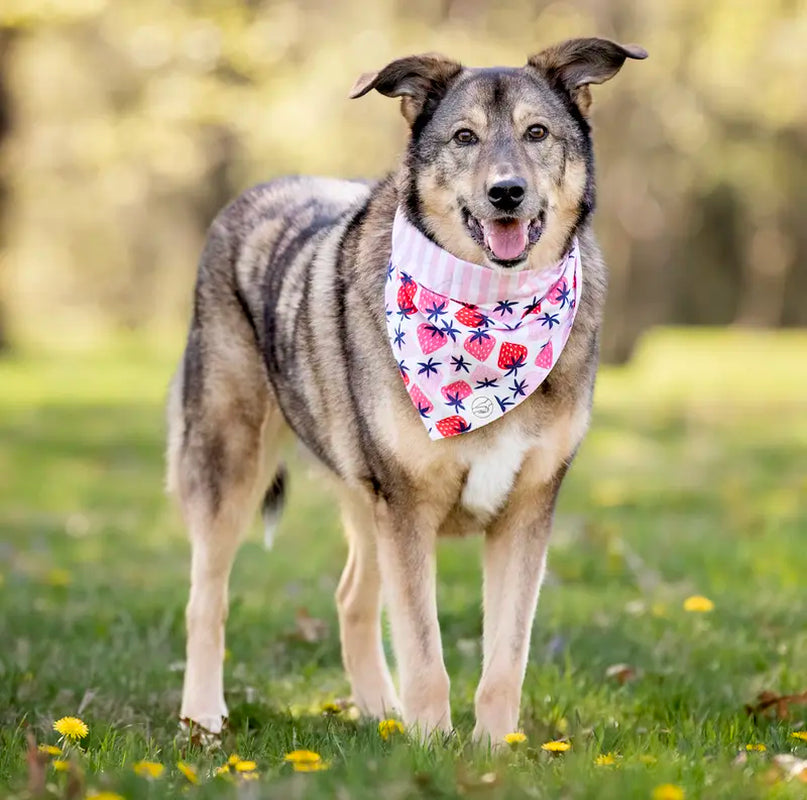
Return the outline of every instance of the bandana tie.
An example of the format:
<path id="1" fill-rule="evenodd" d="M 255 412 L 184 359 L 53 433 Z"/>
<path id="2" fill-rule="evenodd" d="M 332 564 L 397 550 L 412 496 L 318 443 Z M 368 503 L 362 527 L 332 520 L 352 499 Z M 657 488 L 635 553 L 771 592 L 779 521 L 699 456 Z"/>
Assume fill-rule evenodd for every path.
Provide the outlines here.
<path id="1" fill-rule="evenodd" d="M 560 356 L 573 325 L 582 286 L 579 246 L 575 237 L 567 254 L 549 270 L 504 273 L 454 257 L 412 226 L 399 207 L 394 220 L 391 257 L 385 287 L 385 306 L 388 337 L 407 392 L 432 440 L 450 437 L 491 423 L 528 398 L 547 377 Z"/>

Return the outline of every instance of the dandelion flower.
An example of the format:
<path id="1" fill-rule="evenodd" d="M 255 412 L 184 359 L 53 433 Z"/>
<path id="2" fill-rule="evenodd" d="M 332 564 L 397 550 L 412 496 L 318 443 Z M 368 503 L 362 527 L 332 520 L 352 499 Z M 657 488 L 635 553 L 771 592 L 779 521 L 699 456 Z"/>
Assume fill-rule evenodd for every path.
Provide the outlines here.
<path id="1" fill-rule="evenodd" d="M 153 778 L 158 778 L 164 773 L 164 767 L 161 763 L 143 760 L 137 762 L 133 765 L 133 769 L 136 774 L 142 777 Z"/>
<path id="2" fill-rule="evenodd" d="M 198 784 L 199 780 L 195 768 L 188 764 L 180 760 L 177 764 L 178 769 L 191 784 Z"/>
<path id="3" fill-rule="evenodd" d="M 108 791 L 100 791 L 102 792 L 97 792 L 87 795 L 87 800 L 126 800 L 123 796 L 117 793 Z"/>
<path id="4" fill-rule="evenodd" d="M 745 746 L 746 751 L 754 751 L 763 752 L 767 750 L 766 746 L 761 743 L 752 743 Z"/>
<path id="5" fill-rule="evenodd" d="M 790 736 L 796 739 L 807 742 L 807 731 L 797 731 L 791 733 Z"/>
<path id="6" fill-rule="evenodd" d="M 379 734 L 383 740 L 388 740 L 392 735 L 404 732 L 404 727 L 398 720 L 392 719 L 387 719 L 379 722 L 378 729 Z"/>
<path id="7" fill-rule="evenodd" d="M 321 708 L 321 712 L 325 715 L 336 715 L 342 713 L 342 707 L 337 704 L 333 702 L 327 702 L 322 704 Z"/>
<path id="8" fill-rule="evenodd" d="M 608 752 L 610 753 L 598 755 L 595 759 L 593 763 L 597 766 L 608 766 L 616 764 L 616 759 L 613 753 Z"/>
<path id="9" fill-rule="evenodd" d="M 70 770 L 70 762 L 66 760 L 56 759 L 52 763 L 53 768 L 57 771 L 65 772 Z"/>
<path id="10" fill-rule="evenodd" d="M 58 747 L 53 745 L 43 744 L 38 744 L 38 750 L 49 755 L 62 755 L 62 750 Z"/>
<path id="11" fill-rule="evenodd" d="M 683 607 L 685 611 L 689 612 L 702 613 L 711 612 L 714 608 L 714 603 L 707 597 L 698 595 L 694 595 L 687 598 L 684 602 Z"/>
<path id="12" fill-rule="evenodd" d="M 74 740 L 83 739 L 88 735 L 88 727 L 81 719 L 74 717 L 63 717 L 53 723 L 54 730 L 64 737 Z"/>
<path id="13" fill-rule="evenodd" d="M 546 742 L 540 746 L 542 750 L 555 753 L 565 752 L 572 748 L 569 742 L 558 740 Z"/>
<path id="14" fill-rule="evenodd" d="M 225 764 L 216 768 L 214 775 L 218 776 L 224 776 L 230 774 L 230 764 Z"/>
<path id="15" fill-rule="evenodd" d="M 673 784 L 663 784 L 656 787 L 653 791 L 652 796 L 652 800 L 684 800 L 685 795 L 682 788 Z"/>
<path id="16" fill-rule="evenodd" d="M 504 735 L 504 741 L 511 745 L 517 745 L 526 741 L 527 737 L 523 732 L 514 732 Z"/>
<path id="17" fill-rule="evenodd" d="M 248 772 L 241 775 L 242 780 L 246 781 L 259 780 L 259 772 Z"/>
<path id="18" fill-rule="evenodd" d="M 327 770 L 330 765 L 326 762 L 321 761 L 313 763 L 296 763 L 292 765 L 295 772 L 313 772 Z M 243 777 L 250 777 L 255 773 L 248 773 Z"/>
<path id="19" fill-rule="evenodd" d="M 240 760 L 234 764 L 235 772 L 244 773 L 253 771 L 257 768 L 256 762 L 247 760 Z"/>
<path id="20" fill-rule="evenodd" d="M 241 760 L 240 756 L 236 754 L 233 754 L 229 756 L 227 764 L 230 766 L 234 766 L 240 762 Z"/>
<path id="21" fill-rule="evenodd" d="M 283 760 L 294 765 L 313 764 L 320 763 L 322 760 L 321 756 L 316 752 L 308 750 L 295 750 L 285 755 Z"/>

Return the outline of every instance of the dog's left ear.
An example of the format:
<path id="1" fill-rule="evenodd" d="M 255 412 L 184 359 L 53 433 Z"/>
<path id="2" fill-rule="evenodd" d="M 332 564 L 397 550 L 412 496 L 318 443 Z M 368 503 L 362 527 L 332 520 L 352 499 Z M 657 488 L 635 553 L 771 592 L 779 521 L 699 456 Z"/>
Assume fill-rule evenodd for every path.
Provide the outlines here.
<path id="1" fill-rule="evenodd" d="M 636 59 L 646 59 L 648 52 L 638 45 L 621 45 L 613 41 L 601 38 L 581 38 L 568 40 L 544 50 L 528 59 L 528 66 L 535 68 L 545 76 L 553 86 L 569 94 L 584 116 L 588 113 L 591 103 L 589 85 L 602 83 L 613 77 L 620 69 L 627 58 Z"/>
<path id="2" fill-rule="evenodd" d="M 458 75 L 462 68 L 460 64 L 439 54 L 430 53 L 421 55 L 405 57 L 392 62 L 377 72 L 366 72 L 358 78 L 349 94 L 350 99 L 361 97 L 373 89 L 388 97 L 402 97 L 401 112 L 411 127 L 424 111 L 436 106 L 445 94 L 452 79 Z"/>

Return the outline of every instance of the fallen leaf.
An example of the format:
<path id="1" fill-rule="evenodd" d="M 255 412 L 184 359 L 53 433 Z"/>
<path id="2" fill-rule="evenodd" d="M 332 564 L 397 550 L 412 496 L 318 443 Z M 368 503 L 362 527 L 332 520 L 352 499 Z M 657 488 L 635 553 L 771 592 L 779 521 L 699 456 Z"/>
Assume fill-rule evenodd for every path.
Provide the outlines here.
<path id="1" fill-rule="evenodd" d="M 295 628 L 293 633 L 293 637 L 301 641 L 309 643 L 315 643 L 323 640 L 328 637 L 329 627 L 325 621 L 310 615 L 307 608 L 302 607 L 297 609 L 295 617 Z"/>
<path id="2" fill-rule="evenodd" d="M 745 706 L 746 714 L 753 715 L 764 714 L 772 710 L 776 717 L 781 720 L 789 719 L 790 713 L 789 705 L 807 704 L 807 690 L 801 693 L 788 695 L 777 695 L 776 693 L 768 691 L 763 691 L 757 695 L 757 704 L 752 706 L 748 704 Z"/>
<path id="3" fill-rule="evenodd" d="M 623 663 L 619 663 L 610 666 L 606 669 L 605 676 L 610 679 L 614 679 L 621 685 L 623 685 L 629 681 L 637 677 L 637 672 L 631 665 Z"/>
<path id="4" fill-rule="evenodd" d="M 27 745 L 26 758 L 28 769 L 28 789 L 30 794 L 35 797 L 44 794 L 46 782 L 46 765 L 49 759 L 48 754 L 38 749 L 33 734 L 28 730 L 26 734 Z"/>

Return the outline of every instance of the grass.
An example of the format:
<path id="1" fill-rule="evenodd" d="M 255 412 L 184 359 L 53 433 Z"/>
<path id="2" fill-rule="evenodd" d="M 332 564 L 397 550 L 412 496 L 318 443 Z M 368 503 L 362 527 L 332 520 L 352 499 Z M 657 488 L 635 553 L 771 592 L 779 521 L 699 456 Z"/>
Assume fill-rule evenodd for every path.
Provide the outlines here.
<path id="1" fill-rule="evenodd" d="M 807 787 L 797 779 L 786 783 L 773 766 L 773 755 L 788 752 L 807 759 L 807 744 L 789 735 L 807 725 L 807 706 L 790 704 L 788 719 L 745 713 L 760 692 L 792 693 L 807 690 L 807 481 L 804 468 L 807 422 L 803 375 L 807 344 L 805 335 L 661 330 L 648 338 L 630 367 L 602 371 L 593 426 L 561 493 L 547 581 L 539 605 L 522 705 L 522 726 L 528 741 L 493 757 L 471 748 L 472 698 L 479 672 L 480 598 L 479 542 L 473 539 L 440 543 L 440 610 L 457 736 L 447 744 L 425 749 L 398 735 L 383 742 L 374 724 L 320 713 L 322 704 L 346 694 L 332 597 L 345 553 L 332 504 L 304 469 L 296 469 L 289 506 L 273 551 L 265 553 L 256 530 L 242 547 L 232 578 L 226 678 L 232 723 L 219 751 L 188 746 L 175 729 L 181 687 L 188 548 L 178 518 L 162 493 L 163 395 L 176 355 L 123 345 L 106 352 L 27 354 L 0 363 L 0 795 L 26 797 L 25 736 L 55 744 L 54 718 L 78 714 L 91 728 L 80 760 L 88 790 L 108 789 L 130 798 L 174 797 L 187 782 L 174 766 L 180 758 L 196 766 L 203 783 L 187 796 L 390 798 L 651 798 L 655 786 L 672 782 L 693 798 L 806 797 Z M 256 761 L 261 779 L 243 785 L 206 777 L 233 752 Z M 282 756 L 293 748 L 312 748 L 331 764 L 329 771 L 295 775 Z M 312 643 L 300 638 L 295 619 L 301 608 L 328 625 Z M 133 774 L 132 763 L 145 758 L 166 764 L 166 774 L 152 783 Z M 687 613 L 682 602 L 693 593 L 707 595 L 716 605 L 711 613 Z M 71 778 L 48 767 L 48 791 L 63 797 Z M 563 737 L 572 743 L 571 751 L 555 757 L 539 749 L 542 742 Z M 628 664 L 635 675 L 623 684 L 606 674 L 614 664 Z M 753 742 L 768 750 L 748 753 L 745 765 L 731 764 Z M 619 754 L 613 766 L 594 765 L 598 754 Z"/>

